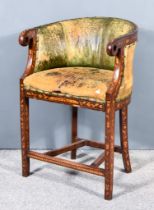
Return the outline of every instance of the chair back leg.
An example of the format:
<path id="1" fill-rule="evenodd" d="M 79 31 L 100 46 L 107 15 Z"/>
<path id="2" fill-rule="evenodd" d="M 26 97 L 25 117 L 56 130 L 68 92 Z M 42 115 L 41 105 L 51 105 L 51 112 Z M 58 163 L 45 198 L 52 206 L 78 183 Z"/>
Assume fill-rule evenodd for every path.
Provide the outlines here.
<path id="1" fill-rule="evenodd" d="M 125 170 L 125 172 L 129 173 L 130 171 L 131 173 L 131 166 L 129 154 L 128 141 L 128 121 L 127 123 L 128 119 L 128 107 L 126 106 L 120 110 L 119 111 L 120 128 L 120 137 L 122 152 L 123 161 Z"/>
<path id="2" fill-rule="evenodd" d="M 72 107 L 72 143 L 75 143 L 77 140 L 77 123 L 78 109 L 77 107 Z M 71 151 L 71 159 L 76 159 L 76 156 L 77 150 L 75 149 Z"/>

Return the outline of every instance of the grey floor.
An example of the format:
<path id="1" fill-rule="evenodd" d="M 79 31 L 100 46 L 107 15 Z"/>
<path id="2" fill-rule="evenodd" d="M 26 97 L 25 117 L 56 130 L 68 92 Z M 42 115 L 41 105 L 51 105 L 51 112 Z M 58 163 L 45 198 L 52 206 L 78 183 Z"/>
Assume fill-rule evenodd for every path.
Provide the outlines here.
<path id="1" fill-rule="evenodd" d="M 114 193 L 113 200 L 107 201 L 103 199 L 104 189 L 104 179 L 97 176 L 75 171 L 61 167 L 33 160 L 31 162 L 31 169 L 32 175 L 26 178 L 22 177 L 20 173 L 21 172 L 20 157 L 20 151 L 12 150 L 0 150 L 0 210 L 97 210 L 101 209 L 108 210 L 106 209 L 119 210 L 150 210 L 154 209 L 154 151 L 150 150 L 130 151 L 133 171 L 130 175 L 123 172 L 123 166 L 120 154 L 115 155 Z M 97 156 L 100 151 L 96 150 L 90 152 L 86 150 L 80 150 L 78 154 L 78 161 L 89 163 Z M 69 154 L 65 154 L 64 158 L 69 157 Z"/>

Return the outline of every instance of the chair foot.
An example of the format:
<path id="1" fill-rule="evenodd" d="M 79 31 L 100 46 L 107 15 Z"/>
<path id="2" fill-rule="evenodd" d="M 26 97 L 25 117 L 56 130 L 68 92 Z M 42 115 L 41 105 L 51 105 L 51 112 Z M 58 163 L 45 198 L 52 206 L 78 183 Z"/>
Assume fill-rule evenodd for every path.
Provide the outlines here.
<path id="1" fill-rule="evenodd" d="M 111 200 L 112 199 L 113 185 L 113 174 L 107 174 L 105 178 L 105 192 L 104 199 L 107 200 Z"/>
<path id="2" fill-rule="evenodd" d="M 23 148 L 22 151 L 22 176 L 25 177 L 29 176 L 30 174 L 30 159 L 31 158 L 27 157 L 27 153 L 26 155 Z"/>
<path id="3" fill-rule="evenodd" d="M 132 171 L 131 167 L 130 169 L 125 169 L 125 173 L 131 173 Z"/>
<path id="4" fill-rule="evenodd" d="M 107 194 L 105 193 L 104 199 L 107 200 L 112 200 L 112 192 L 111 194 Z"/>
<path id="5" fill-rule="evenodd" d="M 24 177 L 28 177 L 29 175 L 29 173 L 24 173 L 23 171 L 22 176 Z"/>
<path id="6" fill-rule="evenodd" d="M 24 177 L 28 177 L 30 174 L 30 162 L 29 158 L 25 161 L 24 161 L 22 169 L 22 176 Z"/>

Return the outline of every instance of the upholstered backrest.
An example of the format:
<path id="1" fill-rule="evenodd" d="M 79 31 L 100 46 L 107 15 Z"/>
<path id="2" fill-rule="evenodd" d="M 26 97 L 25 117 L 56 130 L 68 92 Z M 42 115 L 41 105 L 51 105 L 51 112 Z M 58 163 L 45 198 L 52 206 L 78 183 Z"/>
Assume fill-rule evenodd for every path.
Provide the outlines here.
<path id="1" fill-rule="evenodd" d="M 84 18 L 69 20 L 58 22 L 37 28 L 37 44 L 36 61 L 34 71 L 35 72 L 58 67 L 73 66 L 87 66 L 108 69 L 113 69 L 114 65 L 114 57 L 109 56 L 106 52 L 107 43 L 113 40 L 113 39 L 132 31 L 134 28 L 134 24 L 126 20 L 115 18 L 109 18 L 95 17 L 93 18 Z"/>

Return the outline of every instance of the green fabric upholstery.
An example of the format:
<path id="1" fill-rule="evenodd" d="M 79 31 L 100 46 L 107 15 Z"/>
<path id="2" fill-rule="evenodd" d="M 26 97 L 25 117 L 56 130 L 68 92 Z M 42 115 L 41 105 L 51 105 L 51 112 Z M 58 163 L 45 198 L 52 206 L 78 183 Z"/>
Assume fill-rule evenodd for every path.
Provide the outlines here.
<path id="1" fill-rule="evenodd" d="M 37 32 L 36 61 L 34 67 L 34 73 L 24 79 L 24 87 L 26 90 L 30 90 L 41 93 L 52 95 L 62 96 L 88 100 L 93 101 L 97 101 L 101 103 L 105 103 L 106 91 L 109 86 L 113 76 L 113 71 L 115 58 L 107 55 L 106 50 L 107 44 L 115 38 L 130 32 L 135 28 L 134 24 L 126 20 L 114 18 L 106 18 L 96 17 L 94 18 L 83 18 L 58 22 L 36 28 Z M 136 43 L 131 44 L 126 46 L 124 50 L 124 74 L 121 86 L 116 101 L 120 101 L 130 96 L 132 91 L 133 81 L 133 64 L 134 52 Z"/>
<path id="2" fill-rule="evenodd" d="M 106 49 L 108 42 L 113 40 L 113 39 L 132 31 L 134 28 L 134 24 L 126 20 L 116 18 L 94 17 L 92 18 L 82 18 L 70 20 L 62 21 L 51 24 L 45 26 L 41 26 L 37 28 L 37 44 L 36 61 L 35 65 L 34 72 L 38 72 L 44 70 L 60 67 L 79 66 L 92 67 L 112 70 L 114 66 L 114 57 L 108 56 L 106 52 Z"/>

